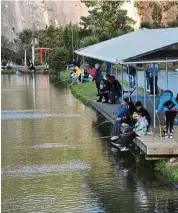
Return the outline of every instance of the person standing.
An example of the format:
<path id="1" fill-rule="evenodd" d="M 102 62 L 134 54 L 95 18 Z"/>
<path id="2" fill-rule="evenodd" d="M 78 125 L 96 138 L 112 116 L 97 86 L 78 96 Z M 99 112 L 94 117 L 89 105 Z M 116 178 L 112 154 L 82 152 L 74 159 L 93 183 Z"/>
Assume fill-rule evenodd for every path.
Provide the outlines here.
<path id="1" fill-rule="evenodd" d="M 151 64 L 150 65 L 148 69 L 149 75 L 150 92 L 150 95 L 154 95 L 154 76 L 155 78 L 155 95 L 158 95 L 158 86 L 157 84 L 158 80 L 158 76 L 159 68 L 158 64 L 153 63 Z"/>
<path id="2" fill-rule="evenodd" d="M 178 93 L 176 99 L 174 97 L 172 91 L 168 90 L 166 90 L 161 94 L 159 103 L 157 111 L 158 112 L 164 111 L 165 113 L 165 127 L 163 133 L 165 138 L 173 138 L 173 130 L 174 120 L 177 114 L 178 108 Z"/>
<path id="3" fill-rule="evenodd" d="M 94 82 L 95 80 L 97 90 L 98 92 L 97 96 L 99 96 L 100 87 L 100 83 L 102 76 L 101 68 L 100 64 L 96 63 L 98 64 L 95 64 L 95 70 L 96 68 L 95 73 L 93 80 Z"/>
<path id="4" fill-rule="evenodd" d="M 135 87 L 136 79 L 136 67 L 133 65 L 129 65 L 127 71 L 127 73 L 129 77 L 129 84 L 131 88 Z"/>
<path id="5" fill-rule="evenodd" d="M 112 73 L 112 63 L 108 62 L 106 62 L 107 69 L 107 73 L 110 74 Z"/>
<path id="6" fill-rule="evenodd" d="M 150 75 L 149 71 L 149 67 L 147 67 L 146 72 L 146 87 L 147 91 L 150 91 L 150 80 L 149 79 Z"/>

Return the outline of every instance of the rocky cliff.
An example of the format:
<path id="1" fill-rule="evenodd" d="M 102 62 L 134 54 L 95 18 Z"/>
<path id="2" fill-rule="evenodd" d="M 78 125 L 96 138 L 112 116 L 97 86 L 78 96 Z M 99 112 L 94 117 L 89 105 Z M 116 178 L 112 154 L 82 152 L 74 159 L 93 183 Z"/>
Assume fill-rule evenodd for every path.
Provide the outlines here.
<path id="1" fill-rule="evenodd" d="M 48 26 L 51 24 L 55 26 L 61 26 L 65 25 L 70 22 L 75 23 L 79 22 L 81 16 L 85 16 L 88 14 L 87 9 L 85 5 L 79 1 L 22 1 L 1 1 L 1 30 L 2 34 L 11 39 L 14 38 L 16 34 L 26 28 L 32 28 L 32 20 L 34 20 L 33 28 L 38 29 L 45 28 L 46 24 Z"/>
<path id="2" fill-rule="evenodd" d="M 32 28 L 32 20 L 34 20 L 33 25 L 34 29 L 40 29 L 45 28 L 46 24 L 48 26 L 51 24 L 55 26 L 61 26 L 65 25 L 70 22 L 75 23 L 79 23 L 81 16 L 88 16 L 88 8 L 79 0 L 74 1 L 1 1 L 1 31 L 3 35 L 12 40 L 16 37 L 16 34 L 26 28 Z M 135 27 L 138 28 L 139 22 L 139 17 L 136 9 L 134 6 L 134 1 L 133 0 L 129 1 L 125 1 L 123 8 L 128 11 L 128 16 L 134 19 L 136 23 Z"/>

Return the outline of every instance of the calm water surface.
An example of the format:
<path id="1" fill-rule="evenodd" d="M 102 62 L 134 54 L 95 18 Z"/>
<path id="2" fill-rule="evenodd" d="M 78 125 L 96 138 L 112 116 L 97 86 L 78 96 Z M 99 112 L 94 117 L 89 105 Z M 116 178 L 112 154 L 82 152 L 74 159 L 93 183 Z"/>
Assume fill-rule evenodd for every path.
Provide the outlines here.
<path id="1" fill-rule="evenodd" d="M 136 166 L 134 159 L 130 153 L 120 153 L 110 145 L 108 141 L 97 137 L 108 135 L 109 131 L 107 126 L 95 128 L 99 123 L 96 113 L 92 110 L 86 107 L 72 96 L 68 88 L 60 87 L 58 88 L 50 82 L 48 76 L 38 75 L 34 79 L 30 76 L 3 75 L 2 78 L 2 212 L 22 212 L 37 213 L 41 212 L 70 213 L 100 212 L 123 213 L 150 213 L 155 212 L 164 213 L 173 213 L 178 212 L 178 191 L 171 186 L 166 178 L 150 169 Z"/>

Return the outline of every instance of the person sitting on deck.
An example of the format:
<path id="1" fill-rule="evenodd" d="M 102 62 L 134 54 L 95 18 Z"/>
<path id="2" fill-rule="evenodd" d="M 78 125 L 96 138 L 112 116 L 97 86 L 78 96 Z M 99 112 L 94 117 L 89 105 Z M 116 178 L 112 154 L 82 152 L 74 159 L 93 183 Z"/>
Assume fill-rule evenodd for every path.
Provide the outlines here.
<path id="1" fill-rule="evenodd" d="M 91 77 L 89 72 L 88 71 L 88 67 L 85 67 L 84 70 L 84 72 L 81 76 L 81 81 L 82 83 L 87 82 L 91 82 L 92 81 L 92 77 Z"/>
<path id="2" fill-rule="evenodd" d="M 148 110 L 144 108 L 141 101 L 137 101 L 135 104 L 135 107 L 137 111 L 137 113 L 142 112 L 143 116 L 145 116 L 148 122 L 148 126 L 147 129 L 149 129 L 151 122 L 151 117 L 148 111 L 146 111 Z"/>
<path id="3" fill-rule="evenodd" d="M 107 80 L 103 78 L 101 80 L 100 84 L 99 99 L 98 98 L 97 102 L 102 102 L 103 96 L 105 99 L 106 100 L 102 103 L 108 103 L 109 98 L 109 94 L 111 90 L 112 85 L 110 80 L 109 79 L 108 75 L 106 75 Z"/>
<path id="4" fill-rule="evenodd" d="M 76 83 L 77 83 L 79 77 L 82 73 L 82 71 L 77 67 L 75 67 L 75 72 L 71 75 L 73 75 L 72 78 L 72 83 L 69 85 L 72 85 Z"/>
<path id="5" fill-rule="evenodd" d="M 148 122 L 146 118 L 143 114 L 143 112 L 138 112 L 137 123 L 136 123 L 134 128 L 128 127 L 125 131 L 124 133 L 120 134 L 120 135 L 116 142 L 112 142 L 113 144 L 117 144 L 118 147 L 121 147 L 121 151 L 127 151 L 130 146 L 132 145 L 133 141 L 136 137 L 141 137 L 146 135 L 147 134 L 147 130 Z"/>
<path id="6" fill-rule="evenodd" d="M 116 97 L 120 98 L 122 95 L 122 87 L 119 81 L 115 79 L 115 76 L 113 76 L 114 80 L 112 82 L 112 86 L 110 96 L 110 102 L 108 103 L 115 104 L 116 102 Z"/>
<path id="7" fill-rule="evenodd" d="M 123 123 L 124 123 L 130 126 L 135 126 L 133 125 L 137 122 L 134 121 L 133 115 L 135 111 L 136 113 L 136 109 L 134 104 L 132 100 L 127 97 L 126 100 L 127 98 L 128 106 L 127 104 L 128 110 L 128 115 L 126 116 L 125 117 L 122 122 Z"/>
<path id="8" fill-rule="evenodd" d="M 128 98 L 124 98 L 123 102 L 120 107 L 120 108 L 114 111 L 113 114 L 117 115 L 117 119 L 116 117 L 112 131 L 113 138 L 112 136 L 111 140 L 115 140 L 120 136 L 118 136 L 121 132 L 121 124 L 126 117 L 127 117 L 129 113 L 128 110 L 128 106 L 129 100 Z"/>
<path id="9" fill-rule="evenodd" d="M 178 108 L 178 93 L 176 99 L 174 97 L 172 91 L 168 90 L 166 90 L 161 94 L 159 103 L 157 111 L 158 112 L 164 111 L 165 113 L 165 127 L 163 133 L 165 138 L 173 138 L 173 130 L 174 120 L 177 114 Z"/>

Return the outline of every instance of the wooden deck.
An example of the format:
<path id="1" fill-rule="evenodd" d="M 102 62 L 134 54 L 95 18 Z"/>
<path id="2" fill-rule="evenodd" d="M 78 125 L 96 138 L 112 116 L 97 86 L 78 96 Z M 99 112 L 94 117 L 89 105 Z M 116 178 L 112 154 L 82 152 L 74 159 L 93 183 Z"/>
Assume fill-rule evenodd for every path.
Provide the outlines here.
<path id="1" fill-rule="evenodd" d="M 150 160 L 157 159 L 163 157 L 167 157 L 178 156 L 178 126 L 175 126 L 174 131 L 174 139 L 167 139 L 159 137 L 159 133 L 154 135 L 147 135 L 143 137 L 140 137 L 136 138 L 135 143 L 145 154 L 146 155 L 146 159 L 152 159 Z M 119 104 L 112 105 L 109 104 L 99 103 L 95 101 L 92 102 L 92 107 L 97 111 L 100 113 L 108 120 L 112 123 L 114 123 L 115 115 L 113 115 L 113 111 L 119 107 Z"/>

